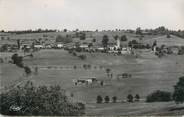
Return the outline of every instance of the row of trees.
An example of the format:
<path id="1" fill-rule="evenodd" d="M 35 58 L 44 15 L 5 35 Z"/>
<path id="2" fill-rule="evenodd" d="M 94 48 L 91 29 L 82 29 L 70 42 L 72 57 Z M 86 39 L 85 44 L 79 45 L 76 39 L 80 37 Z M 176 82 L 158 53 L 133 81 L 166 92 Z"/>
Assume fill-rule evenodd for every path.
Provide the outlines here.
<path id="1" fill-rule="evenodd" d="M 28 30 L 12 31 L 7 31 L 1 30 L 1 32 L 13 33 L 20 34 L 33 33 L 40 33 L 51 32 L 55 32 L 58 30 L 54 29 L 42 29 L 40 28 L 36 30 L 30 30 L 32 29 Z"/>
<path id="2" fill-rule="evenodd" d="M 182 103 L 184 102 L 184 76 L 182 77 L 180 77 L 178 82 L 177 83 L 174 87 L 174 92 L 173 94 L 170 92 L 157 90 L 150 94 L 146 97 L 146 102 L 165 102 L 172 101 L 174 100 L 177 104 Z M 96 99 L 96 103 L 109 103 L 110 101 L 110 100 L 109 96 L 105 96 L 103 100 L 102 96 L 98 95 Z M 134 96 L 130 94 L 127 97 L 127 101 L 130 102 L 138 101 L 140 100 L 140 96 L 137 94 Z M 115 103 L 117 102 L 117 98 L 118 97 L 114 96 L 110 99 L 112 100 L 111 102 Z"/>
<path id="3" fill-rule="evenodd" d="M 109 96 L 105 96 L 104 98 L 104 102 L 103 99 L 99 94 L 96 99 L 96 103 L 104 103 L 102 102 L 107 103 L 111 102 L 110 101 L 110 97 Z M 133 97 L 132 93 L 131 95 L 130 93 L 127 97 L 127 101 L 129 102 L 138 101 L 140 100 L 140 96 L 137 94 Z M 114 96 L 111 98 L 113 103 L 116 103 L 117 102 L 117 98 L 118 97 Z"/>

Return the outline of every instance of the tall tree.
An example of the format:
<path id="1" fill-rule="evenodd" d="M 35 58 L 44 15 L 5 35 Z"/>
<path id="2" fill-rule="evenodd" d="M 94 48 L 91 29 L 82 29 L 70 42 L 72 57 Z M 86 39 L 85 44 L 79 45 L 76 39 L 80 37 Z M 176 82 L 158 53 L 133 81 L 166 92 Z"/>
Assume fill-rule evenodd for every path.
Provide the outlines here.
<path id="1" fill-rule="evenodd" d="M 142 35 L 142 31 L 140 27 L 139 26 L 136 30 L 136 34 L 141 35 Z"/>
<path id="2" fill-rule="evenodd" d="M 122 35 L 121 37 L 121 41 L 127 41 L 127 36 L 126 35 Z"/>
<path id="3" fill-rule="evenodd" d="M 183 76 L 181 77 L 180 77 L 178 82 L 177 83 L 174 87 L 174 91 L 173 98 L 176 103 L 183 103 L 184 101 L 184 76 Z"/>
<path id="4" fill-rule="evenodd" d="M 109 39 L 107 35 L 104 35 L 102 41 L 102 45 L 105 47 L 103 48 L 107 48 L 108 43 Z"/>

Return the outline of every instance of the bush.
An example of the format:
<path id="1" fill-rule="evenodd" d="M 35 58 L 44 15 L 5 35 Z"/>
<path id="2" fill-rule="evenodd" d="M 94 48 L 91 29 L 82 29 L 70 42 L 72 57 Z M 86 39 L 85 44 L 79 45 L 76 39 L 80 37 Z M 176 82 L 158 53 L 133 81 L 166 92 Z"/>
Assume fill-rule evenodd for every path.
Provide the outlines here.
<path id="1" fill-rule="evenodd" d="M 135 101 L 139 101 L 140 99 L 140 97 L 137 93 L 135 96 Z"/>
<path id="2" fill-rule="evenodd" d="M 127 97 L 127 101 L 129 102 L 133 102 L 133 97 L 130 93 Z"/>
<path id="3" fill-rule="evenodd" d="M 85 64 L 83 64 L 83 68 L 86 70 L 87 69 L 87 65 Z"/>
<path id="4" fill-rule="evenodd" d="M 104 97 L 105 103 L 109 103 L 110 99 L 109 100 L 109 96 L 107 96 L 105 98 Z"/>
<path id="5" fill-rule="evenodd" d="M 81 52 L 82 50 L 82 48 L 78 47 L 74 50 L 77 52 Z"/>
<path id="6" fill-rule="evenodd" d="M 26 75 L 30 75 L 31 73 L 31 69 L 27 66 L 24 67 L 24 68 Z"/>
<path id="7" fill-rule="evenodd" d="M 183 55 L 184 53 L 184 47 L 181 47 L 178 52 L 178 55 Z"/>
<path id="8" fill-rule="evenodd" d="M 2 57 L 1 59 L 0 57 L 0 63 L 3 63 L 4 62 Z"/>
<path id="9" fill-rule="evenodd" d="M 154 92 L 150 94 L 146 97 L 146 102 L 164 102 L 171 101 L 172 100 L 171 95 L 171 93 L 169 92 L 157 90 L 157 91 Z"/>
<path id="10" fill-rule="evenodd" d="M 23 62 L 22 64 L 23 60 L 23 57 L 22 56 L 18 56 L 18 54 L 13 54 L 11 58 L 13 62 L 13 64 L 15 64 L 19 67 L 23 67 Z"/>
<path id="11" fill-rule="evenodd" d="M 127 39 L 126 35 L 122 35 L 121 37 L 121 41 L 127 41 Z"/>
<path id="12" fill-rule="evenodd" d="M 77 69 L 77 66 L 75 65 L 72 67 L 75 69 Z"/>
<path id="13" fill-rule="evenodd" d="M 170 34 L 167 34 L 167 38 L 171 38 Z"/>
<path id="14" fill-rule="evenodd" d="M 3 93 L 0 94 L 0 102 L 1 100 L 0 107 L 0 113 L 4 115 L 8 115 L 27 116 L 75 116 L 84 115 L 85 105 L 81 103 L 73 103 L 69 102 L 69 101 L 65 94 L 65 91 L 60 88 L 60 86 L 52 86 L 48 87 L 44 86 L 35 87 L 32 82 L 28 81 L 25 85 L 20 87 L 20 86 L 7 92 Z"/>
<path id="15" fill-rule="evenodd" d="M 89 63 L 87 66 L 88 69 L 91 69 L 91 65 Z"/>
<path id="16" fill-rule="evenodd" d="M 98 95 L 96 100 L 98 104 L 99 103 L 102 103 L 103 99 L 100 95 Z"/>
<path id="17" fill-rule="evenodd" d="M 84 60 L 88 57 L 85 55 L 80 55 L 78 57 L 82 60 Z"/>
<path id="18" fill-rule="evenodd" d="M 73 52 L 73 56 L 77 56 L 77 53 L 75 52 Z"/>
<path id="19" fill-rule="evenodd" d="M 114 96 L 112 98 L 113 103 L 116 103 L 117 102 L 117 98 L 118 97 Z"/>

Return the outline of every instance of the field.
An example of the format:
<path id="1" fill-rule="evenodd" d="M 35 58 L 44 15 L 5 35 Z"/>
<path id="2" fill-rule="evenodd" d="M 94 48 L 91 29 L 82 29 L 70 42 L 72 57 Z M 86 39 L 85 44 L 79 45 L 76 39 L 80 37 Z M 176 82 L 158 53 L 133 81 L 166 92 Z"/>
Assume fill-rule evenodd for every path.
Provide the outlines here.
<path id="1" fill-rule="evenodd" d="M 144 101 L 146 96 L 156 90 L 170 91 L 171 92 L 173 91 L 173 87 L 178 80 L 178 78 L 184 75 L 184 55 L 179 56 L 171 55 L 165 56 L 161 58 L 156 57 L 150 50 L 136 50 L 139 56 L 135 57 L 130 55 L 115 56 L 111 54 L 101 53 L 76 53 L 79 54 L 83 54 L 87 55 L 87 60 L 82 60 L 64 50 L 45 49 L 34 53 L 34 57 L 30 58 L 28 57 L 24 58 L 24 63 L 30 67 L 33 71 L 36 66 L 38 67 L 38 75 L 32 75 L 25 79 L 33 81 L 35 85 L 54 85 L 58 84 L 64 89 L 66 89 L 67 95 L 74 101 L 81 102 L 85 103 L 87 108 L 85 113 L 88 115 L 151 115 L 170 115 L 179 113 L 175 111 L 169 112 L 170 108 L 176 107 L 176 104 L 174 102 L 164 103 L 145 103 Z M 1 88 L 8 86 L 12 83 L 16 83 L 23 76 L 23 70 L 9 63 L 1 63 Z M 95 77 L 100 80 L 103 80 L 105 84 L 104 86 L 75 86 L 73 82 L 74 79 L 85 78 L 89 77 Z M 102 97 L 109 96 L 117 96 L 119 102 L 115 104 L 96 104 L 96 99 L 97 95 L 101 95 Z M 128 94 L 132 94 L 134 95 L 139 94 L 141 98 L 141 102 L 132 103 L 120 102 L 125 100 Z M 116 76 L 121 73 L 128 73 L 132 74 L 132 78 L 117 80 Z M 112 79 L 108 78 L 106 71 L 107 68 L 110 68 L 113 75 Z M 86 70 L 83 67 L 84 64 L 90 64 L 91 68 Z M 5 54 L 2 53 L 1 56 L 9 56 L 13 53 Z M 165 37 L 149 37 L 154 39 L 163 38 Z M 184 43 L 183 39 L 182 42 L 178 41 L 178 43 Z M 72 93 L 74 97 L 70 97 Z M 97 34 L 96 34 L 96 36 L 102 36 Z M 184 111 L 179 111 L 182 112 L 184 115 Z M 73 67 L 76 66 L 76 69 Z"/>

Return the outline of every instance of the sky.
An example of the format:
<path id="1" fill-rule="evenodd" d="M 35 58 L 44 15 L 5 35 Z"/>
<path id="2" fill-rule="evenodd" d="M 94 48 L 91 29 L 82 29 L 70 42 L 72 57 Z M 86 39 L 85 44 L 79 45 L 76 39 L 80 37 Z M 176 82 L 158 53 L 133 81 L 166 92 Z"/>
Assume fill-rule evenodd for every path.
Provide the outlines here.
<path id="1" fill-rule="evenodd" d="M 101 30 L 124 29 L 134 29 L 138 27 L 144 28 L 156 28 L 160 26 L 164 26 L 167 28 L 175 30 L 181 29 L 184 30 L 184 0 L 0 0 L 0 30 L 22 30 L 43 28 L 44 29 L 65 29 L 73 30 L 77 29 L 84 30 Z"/>

